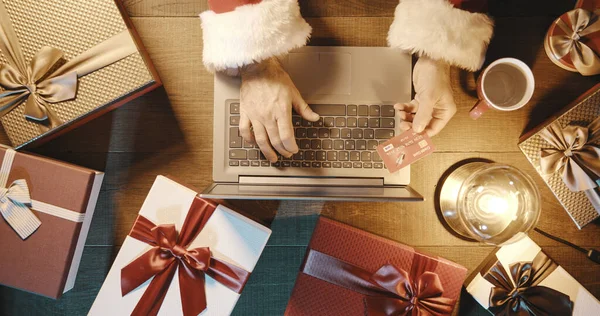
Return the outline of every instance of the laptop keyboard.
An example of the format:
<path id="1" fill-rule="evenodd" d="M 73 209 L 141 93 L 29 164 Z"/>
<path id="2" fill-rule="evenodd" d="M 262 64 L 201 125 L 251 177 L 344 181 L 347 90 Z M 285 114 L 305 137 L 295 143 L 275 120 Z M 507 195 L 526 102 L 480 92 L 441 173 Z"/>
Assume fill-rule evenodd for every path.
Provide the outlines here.
<path id="1" fill-rule="evenodd" d="M 395 136 L 394 129 L 396 125 L 395 111 L 392 105 L 362 105 L 320 104 L 310 105 L 311 109 L 321 116 L 320 121 L 312 122 L 305 120 L 294 112 L 292 119 L 299 151 L 289 159 L 278 155 L 278 161 L 274 163 L 268 161 L 256 146 L 244 141 L 239 133 L 240 107 L 239 103 L 229 103 L 229 166 L 236 167 L 314 168 L 352 168 L 381 169 L 386 168 L 376 150 L 377 146 Z"/>

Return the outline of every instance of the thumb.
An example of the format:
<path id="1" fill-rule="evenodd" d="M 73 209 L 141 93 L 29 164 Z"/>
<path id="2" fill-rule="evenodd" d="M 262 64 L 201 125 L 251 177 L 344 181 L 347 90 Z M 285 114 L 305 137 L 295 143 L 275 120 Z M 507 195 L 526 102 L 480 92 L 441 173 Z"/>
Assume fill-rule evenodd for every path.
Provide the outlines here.
<path id="1" fill-rule="evenodd" d="M 296 92 L 293 101 L 292 99 L 292 104 L 293 108 L 300 116 L 309 121 L 315 122 L 315 121 L 319 120 L 320 116 L 310 108 L 308 104 L 306 103 L 302 97 L 299 92 Z"/>
<path id="2" fill-rule="evenodd" d="M 429 124 L 432 118 L 433 108 L 433 102 L 426 100 L 419 101 L 415 99 L 415 101 L 418 105 L 418 109 L 414 117 L 413 122 L 413 130 L 417 133 L 422 133 Z"/>

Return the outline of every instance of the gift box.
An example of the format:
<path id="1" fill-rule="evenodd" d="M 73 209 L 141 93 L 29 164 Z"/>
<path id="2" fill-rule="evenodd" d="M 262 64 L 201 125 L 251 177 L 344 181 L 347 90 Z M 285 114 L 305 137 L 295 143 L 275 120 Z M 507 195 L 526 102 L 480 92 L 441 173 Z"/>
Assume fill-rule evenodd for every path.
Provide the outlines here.
<path id="1" fill-rule="evenodd" d="M 600 191 L 598 187 L 600 179 L 600 83 L 573 102 L 562 111 L 535 128 L 521 136 L 519 143 L 520 149 L 544 180 L 578 227 L 580 229 L 600 216 Z"/>
<path id="2" fill-rule="evenodd" d="M 464 267 L 443 259 L 422 254 L 407 246 L 363 231 L 321 216 L 318 221 L 294 287 L 285 314 L 290 315 L 404 315 L 406 311 L 412 311 L 412 315 L 450 315 L 459 296 L 467 271 Z"/>
<path id="3" fill-rule="evenodd" d="M 229 315 L 232 311 L 266 244 L 271 232 L 268 228 L 251 220 L 228 208 L 200 198 L 197 192 L 160 175 L 154 183 L 142 207 L 131 231 L 125 240 L 90 311 L 89 315 Z"/>
<path id="4" fill-rule="evenodd" d="M 527 237 L 515 243 L 498 248 L 483 263 L 480 270 L 471 276 L 466 289 L 477 301 L 493 315 L 573 315 L 578 316 L 597 315 L 600 310 L 600 302 L 560 266 L 545 254 L 538 245 Z"/>
<path id="5" fill-rule="evenodd" d="M 2 0 L 0 4 L 0 91 L 0 119 L 13 146 L 19 148 L 35 141 L 39 143 L 51 139 L 123 104 L 159 86 L 160 80 L 119 0 L 71 0 L 63 1 L 41 0 L 36 1 Z"/>
<path id="6" fill-rule="evenodd" d="M 0 212 L 5 220 L 0 220 L 0 248 L 2 252 L 0 259 L 0 284 L 57 299 L 73 287 L 103 178 L 103 173 L 38 156 L 19 152 L 0 146 Z"/>
<path id="7" fill-rule="evenodd" d="M 566 70 L 574 72 L 578 72 L 586 76 L 600 74 L 600 20 L 598 17 L 600 13 L 600 2 L 588 0 L 578 2 L 575 9 L 564 14 L 554 21 L 547 32 L 544 43 L 545 50 L 550 60 L 558 66 Z"/>

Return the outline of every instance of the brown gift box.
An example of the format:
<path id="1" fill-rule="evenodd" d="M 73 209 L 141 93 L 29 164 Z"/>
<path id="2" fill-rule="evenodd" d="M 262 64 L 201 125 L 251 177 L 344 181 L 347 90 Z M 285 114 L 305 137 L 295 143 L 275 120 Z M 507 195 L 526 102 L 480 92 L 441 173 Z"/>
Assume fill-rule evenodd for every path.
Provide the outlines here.
<path id="1" fill-rule="evenodd" d="M 593 11 L 600 8 L 600 0 L 578 0 L 576 4 L 575 8 L 581 8 L 586 10 Z"/>
<path id="2" fill-rule="evenodd" d="M 317 251 L 373 273 L 385 265 L 390 264 L 407 272 L 411 271 L 411 267 L 418 253 L 412 248 L 407 246 L 320 216 L 308 247 L 307 258 L 312 251 Z M 306 257 L 298 276 L 285 313 L 287 315 L 365 315 L 365 295 L 335 284 L 316 278 L 305 273 L 307 262 Z M 430 257 L 420 254 L 428 260 L 436 263 L 436 267 L 433 272 L 437 274 L 443 288 L 443 298 L 452 300 L 451 310 L 460 294 L 461 288 L 466 276 L 467 269 L 457 264 L 441 258 Z M 323 266 L 322 269 L 331 269 L 331 266 Z"/>
<path id="3" fill-rule="evenodd" d="M 542 150 L 552 147 L 549 143 L 540 136 L 541 132 L 552 124 L 556 122 L 563 128 L 569 125 L 585 127 L 600 116 L 600 83 L 581 96 L 557 114 L 530 131 L 521 136 L 519 142 L 519 147 L 536 170 L 541 176 L 570 216 L 577 226 L 580 229 L 600 216 L 600 210 L 596 210 L 587 193 L 583 191 L 575 192 L 571 191 L 563 181 L 558 171 L 550 176 L 543 176 L 540 165 L 540 161 Z M 600 199 L 600 194 L 597 187 L 596 192 Z"/>
<path id="4" fill-rule="evenodd" d="M 0 105 L 20 94 L 19 100 L 12 109 L 4 113 L 0 113 L 2 124 L 13 146 L 17 148 L 25 146 L 34 141 L 38 144 L 49 140 L 160 86 L 161 82 L 133 26 L 119 0 L 66 0 L 62 1 L 44 0 L 0 0 L 0 8 L 9 18 L 0 18 L 0 28 L 16 36 L 20 52 L 14 51 L 18 58 L 10 62 L 8 47 L 0 42 L 0 69 L 9 64 L 13 71 L 11 76 L 4 76 L 4 86 L 0 77 Z M 26 75 L 34 64 L 38 68 L 49 67 L 32 75 Z M 66 67 L 65 77 L 55 78 L 61 71 L 63 64 L 71 64 L 75 67 Z M 59 82 L 53 87 L 46 87 L 53 79 Z M 71 84 L 62 90 L 50 88 L 60 87 L 64 83 Z M 50 50 L 58 58 L 63 53 L 59 59 L 48 58 Z M 46 64 L 31 62 L 36 60 L 51 61 Z M 57 95 L 66 95 L 60 101 L 56 102 Z M 6 87 L 10 82 L 15 86 L 10 90 Z M 48 96 L 50 90 L 54 90 L 55 95 Z M 11 95 L 2 97 L 3 92 Z M 21 80 L 15 80 L 20 74 Z M 21 68 L 14 64 L 22 64 Z"/>
<path id="5" fill-rule="evenodd" d="M 2 252 L 0 259 L 0 284 L 53 298 L 58 298 L 73 287 L 87 235 L 103 178 L 103 173 L 38 156 L 17 152 L 14 157 L 8 176 L 7 187 L 17 179 L 24 179 L 27 183 L 32 202 L 31 210 L 41 223 L 37 230 L 24 240 L 10 227 L 7 221 L 0 219 L 0 248 Z M 4 165 L 8 149 L 0 146 L 0 161 Z M 36 211 L 37 204 L 47 204 L 45 208 Z"/>

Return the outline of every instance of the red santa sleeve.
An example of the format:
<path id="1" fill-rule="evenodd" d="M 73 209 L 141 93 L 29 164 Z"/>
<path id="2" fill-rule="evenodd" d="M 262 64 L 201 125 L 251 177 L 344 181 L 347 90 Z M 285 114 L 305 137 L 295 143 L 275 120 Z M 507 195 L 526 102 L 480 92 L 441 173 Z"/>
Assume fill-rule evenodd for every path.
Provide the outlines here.
<path id="1" fill-rule="evenodd" d="M 286 54 L 291 50 L 305 45 L 310 36 L 311 28 L 306 21 L 302 18 L 297 0 L 209 0 L 210 10 L 200 14 L 203 33 L 203 63 L 210 72 L 230 70 L 234 69 L 270 58 Z"/>
<path id="2" fill-rule="evenodd" d="M 493 21 L 486 14 L 474 12 L 486 9 L 486 0 L 401 0 L 395 11 L 395 17 L 388 34 L 388 42 L 391 47 L 401 49 L 420 56 L 426 56 L 433 59 L 445 61 L 452 65 L 471 71 L 479 70 L 483 64 L 487 48 L 493 33 Z"/>

